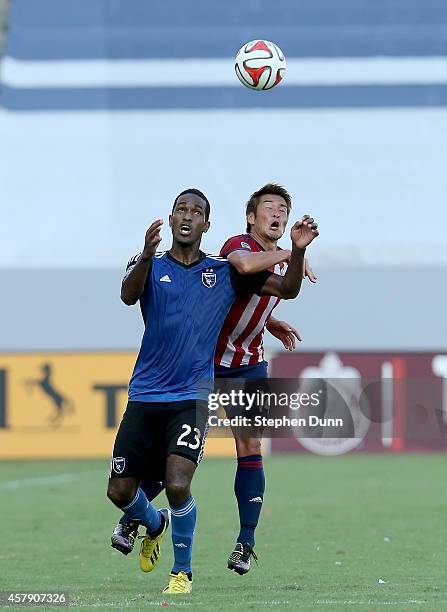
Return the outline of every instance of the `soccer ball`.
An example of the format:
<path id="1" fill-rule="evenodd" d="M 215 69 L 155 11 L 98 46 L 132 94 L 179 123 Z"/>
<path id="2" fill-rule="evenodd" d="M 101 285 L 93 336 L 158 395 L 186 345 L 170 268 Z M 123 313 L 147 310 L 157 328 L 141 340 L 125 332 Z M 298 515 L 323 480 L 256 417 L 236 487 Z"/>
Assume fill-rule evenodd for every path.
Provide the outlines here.
<path id="1" fill-rule="evenodd" d="M 238 52 L 235 59 L 235 71 L 241 83 L 250 89 L 259 90 L 267 90 L 271 89 L 280 83 L 284 76 L 286 65 L 285 56 L 279 47 L 275 44 L 266 40 L 255 40 L 245 44 Z"/>

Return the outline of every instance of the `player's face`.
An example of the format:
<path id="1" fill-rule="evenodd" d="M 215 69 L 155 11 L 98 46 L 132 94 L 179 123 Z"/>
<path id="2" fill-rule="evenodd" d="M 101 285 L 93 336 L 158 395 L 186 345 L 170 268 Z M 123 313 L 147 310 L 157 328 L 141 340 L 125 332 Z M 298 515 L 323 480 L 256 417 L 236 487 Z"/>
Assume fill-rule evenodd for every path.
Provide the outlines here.
<path id="1" fill-rule="evenodd" d="M 169 223 L 171 227 L 174 240 L 184 246 L 193 245 L 196 241 L 200 242 L 203 233 L 208 231 L 210 223 L 205 221 L 206 203 L 199 195 L 187 193 L 180 197 L 175 206 L 172 213 L 169 218 Z"/>
<path id="2" fill-rule="evenodd" d="M 257 207 L 256 214 L 252 213 L 248 214 L 248 222 L 252 225 L 252 229 L 259 235 L 265 237 L 266 239 L 275 241 L 281 238 L 285 231 L 288 219 L 288 212 L 286 202 L 282 196 L 270 194 L 266 194 L 261 197 Z"/>

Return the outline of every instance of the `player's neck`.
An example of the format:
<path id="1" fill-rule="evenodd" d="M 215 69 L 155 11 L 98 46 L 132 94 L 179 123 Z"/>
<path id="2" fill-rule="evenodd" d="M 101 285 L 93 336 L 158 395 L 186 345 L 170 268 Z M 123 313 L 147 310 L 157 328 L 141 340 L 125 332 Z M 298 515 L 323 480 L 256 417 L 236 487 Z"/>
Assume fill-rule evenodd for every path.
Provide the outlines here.
<path id="1" fill-rule="evenodd" d="M 191 245 L 184 246 L 178 243 L 174 242 L 169 252 L 172 257 L 181 263 L 185 265 L 190 265 L 198 261 L 201 257 L 201 253 L 199 248 L 200 244 L 199 242 Z"/>
<path id="2" fill-rule="evenodd" d="M 277 250 L 277 241 L 275 240 L 269 240 L 269 239 L 265 237 L 260 235 L 253 229 L 250 233 L 251 237 L 262 246 L 265 251 L 273 251 Z"/>

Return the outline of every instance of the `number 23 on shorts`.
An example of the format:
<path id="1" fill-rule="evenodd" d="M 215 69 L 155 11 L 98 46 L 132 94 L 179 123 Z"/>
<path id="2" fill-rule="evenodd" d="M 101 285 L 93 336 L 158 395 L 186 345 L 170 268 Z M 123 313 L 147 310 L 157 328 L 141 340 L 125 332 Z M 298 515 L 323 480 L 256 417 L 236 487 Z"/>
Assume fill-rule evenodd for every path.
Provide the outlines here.
<path id="1" fill-rule="evenodd" d="M 201 433 L 199 429 L 197 428 L 192 429 L 190 425 L 186 423 L 182 425 L 182 432 L 177 440 L 177 446 L 182 446 L 190 448 L 191 450 L 195 450 L 199 448 L 200 444 L 200 439 Z M 194 441 L 189 443 L 185 440 L 193 430 L 194 434 Z"/>

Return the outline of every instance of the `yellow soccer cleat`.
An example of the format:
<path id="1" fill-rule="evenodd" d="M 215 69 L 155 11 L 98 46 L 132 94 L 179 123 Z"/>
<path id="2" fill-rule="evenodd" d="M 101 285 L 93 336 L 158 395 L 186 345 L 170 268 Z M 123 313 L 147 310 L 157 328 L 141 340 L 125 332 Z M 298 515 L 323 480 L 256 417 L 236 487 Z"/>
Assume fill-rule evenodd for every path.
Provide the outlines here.
<path id="1" fill-rule="evenodd" d="M 177 574 L 170 573 L 169 583 L 168 586 L 163 589 L 162 593 L 167 594 L 184 594 L 191 593 L 192 589 L 192 581 L 185 572 L 181 571 Z"/>
<path id="2" fill-rule="evenodd" d="M 171 513 L 169 509 L 163 508 L 160 511 L 164 520 L 164 525 L 160 534 L 154 538 L 152 538 L 147 534 L 143 536 L 139 536 L 142 540 L 139 556 L 140 569 L 144 572 L 151 572 L 159 561 L 161 556 L 160 547 L 164 536 L 169 526 Z"/>

